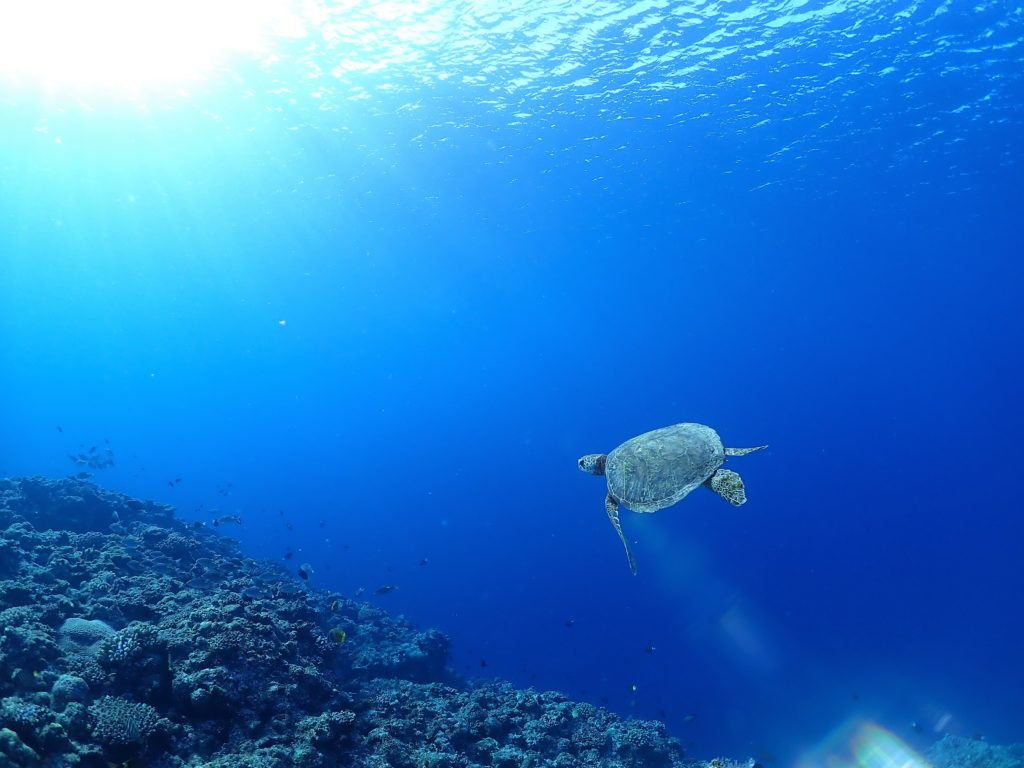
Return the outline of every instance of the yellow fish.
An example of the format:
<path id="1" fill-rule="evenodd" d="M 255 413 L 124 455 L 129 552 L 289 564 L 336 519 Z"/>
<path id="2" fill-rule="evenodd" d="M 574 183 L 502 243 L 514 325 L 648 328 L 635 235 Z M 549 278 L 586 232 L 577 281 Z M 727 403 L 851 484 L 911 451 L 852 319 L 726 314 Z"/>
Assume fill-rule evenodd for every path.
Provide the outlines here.
<path id="1" fill-rule="evenodd" d="M 331 641 L 337 644 L 340 644 L 345 642 L 347 635 L 343 629 L 336 627 L 330 630 L 328 634 Z"/>

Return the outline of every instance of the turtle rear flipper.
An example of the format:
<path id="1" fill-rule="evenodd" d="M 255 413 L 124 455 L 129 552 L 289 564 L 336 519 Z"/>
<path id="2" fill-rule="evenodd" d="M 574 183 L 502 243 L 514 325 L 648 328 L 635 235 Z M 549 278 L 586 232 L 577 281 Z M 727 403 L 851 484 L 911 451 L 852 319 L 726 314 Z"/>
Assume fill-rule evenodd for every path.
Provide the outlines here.
<path id="1" fill-rule="evenodd" d="M 725 469 L 719 469 L 703 484 L 734 506 L 741 506 L 747 501 L 743 482 L 738 473 Z"/>
<path id="2" fill-rule="evenodd" d="M 606 496 L 605 506 L 607 514 L 625 549 L 631 571 L 635 576 L 637 572 L 636 561 L 630 546 L 624 534 L 620 523 L 618 509 L 618 504 L 610 494 Z"/>
<path id="3" fill-rule="evenodd" d="M 725 456 L 743 456 L 753 452 L 767 448 L 769 445 L 762 445 L 760 446 L 745 448 L 725 448 L 724 451 Z"/>

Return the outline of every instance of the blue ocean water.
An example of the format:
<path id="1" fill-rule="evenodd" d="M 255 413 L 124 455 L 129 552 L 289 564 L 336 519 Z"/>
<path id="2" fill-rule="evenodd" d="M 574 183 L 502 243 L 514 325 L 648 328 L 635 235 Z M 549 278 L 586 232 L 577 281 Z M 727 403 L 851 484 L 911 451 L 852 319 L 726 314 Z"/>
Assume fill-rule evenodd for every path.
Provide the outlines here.
<path id="1" fill-rule="evenodd" d="M 560 691 L 631 716 L 662 719 L 696 757 L 752 755 L 770 765 L 806 760 L 851 722 L 876 724 L 919 748 L 946 732 L 1019 742 L 1024 701 L 1024 525 L 1018 492 L 1024 392 L 1021 224 L 1024 137 L 1023 10 L 1006 2 L 481 2 L 275 3 L 247 39 L 215 51 L 199 73 L 183 67 L 202 37 L 156 51 L 182 64 L 143 80 L 146 27 L 121 29 L 107 48 L 135 40 L 106 70 L 59 60 L 44 76 L 6 57 L 0 95 L 0 475 L 64 475 L 84 470 L 72 457 L 111 456 L 113 466 L 87 469 L 102 486 L 174 504 L 197 521 L 238 514 L 243 524 L 224 526 L 253 555 L 311 567 L 315 584 L 356 595 L 452 636 L 457 671 Z M 640 566 L 634 578 L 603 509 L 604 480 L 579 473 L 575 461 L 642 432 L 686 420 L 712 425 L 730 446 L 770 444 L 769 450 L 729 462 L 744 477 L 750 502 L 736 510 L 704 490 L 655 515 L 622 514 Z"/>

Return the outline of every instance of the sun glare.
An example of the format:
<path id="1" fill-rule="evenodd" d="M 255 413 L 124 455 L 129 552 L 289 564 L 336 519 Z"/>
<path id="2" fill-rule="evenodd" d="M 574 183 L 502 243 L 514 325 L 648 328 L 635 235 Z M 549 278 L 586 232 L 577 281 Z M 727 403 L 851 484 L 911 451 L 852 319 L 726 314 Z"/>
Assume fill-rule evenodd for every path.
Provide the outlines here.
<path id="1" fill-rule="evenodd" d="M 180 85 L 207 77 L 221 61 L 235 54 L 264 54 L 275 37 L 302 37 L 302 25 L 290 11 L 290 0 L 77 0 L 26 0 L 0 4 L 0 79 L 57 90 L 66 89 L 95 91 L 138 90 Z"/>

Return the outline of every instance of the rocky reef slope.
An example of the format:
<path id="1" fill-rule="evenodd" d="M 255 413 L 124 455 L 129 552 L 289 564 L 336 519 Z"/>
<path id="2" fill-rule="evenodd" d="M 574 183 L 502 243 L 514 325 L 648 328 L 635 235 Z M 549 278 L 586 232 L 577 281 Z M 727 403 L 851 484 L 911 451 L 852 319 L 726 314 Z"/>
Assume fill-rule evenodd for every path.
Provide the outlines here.
<path id="1" fill-rule="evenodd" d="M 0 763 L 5 765 L 139 768 L 333 766 L 412 768 L 584 766 L 675 768 L 688 763 L 661 723 L 620 719 L 607 711 L 551 693 L 522 690 L 501 683 L 467 684 L 446 669 L 450 641 L 436 630 L 421 631 L 366 604 L 310 588 L 276 566 L 244 557 L 232 540 L 177 519 L 169 507 L 105 491 L 85 480 L 0 479 Z"/>

